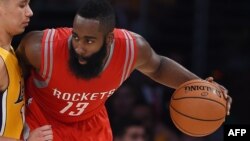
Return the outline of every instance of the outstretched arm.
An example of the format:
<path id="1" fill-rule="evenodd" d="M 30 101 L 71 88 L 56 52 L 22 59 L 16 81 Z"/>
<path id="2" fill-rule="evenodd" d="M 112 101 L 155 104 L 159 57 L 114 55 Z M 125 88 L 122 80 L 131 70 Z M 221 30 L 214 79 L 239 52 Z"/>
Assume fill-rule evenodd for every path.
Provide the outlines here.
<path id="1" fill-rule="evenodd" d="M 25 36 L 20 43 L 16 51 L 16 52 L 18 59 L 23 71 L 24 77 L 25 79 L 29 75 L 31 68 L 33 68 L 38 71 L 39 71 L 41 62 L 41 42 L 43 34 L 43 32 L 41 31 L 32 31 Z"/>
<path id="2" fill-rule="evenodd" d="M 138 49 L 138 55 L 136 63 L 135 68 L 155 81 L 160 83 L 164 85 L 175 89 L 183 83 L 190 80 L 195 79 L 200 79 L 199 77 L 185 68 L 184 67 L 173 60 L 169 58 L 156 54 L 145 39 L 137 34 L 133 33 L 136 38 L 137 45 Z M 208 77 L 206 80 L 219 86 L 224 95 L 224 97 L 227 101 L 227 115 L 231 114 L 230 113 L 231 106 L 232 102 L 232 98 L 228 95 L 228 90 L 221 85 L 217 84 L 219 83 L 214 82 L 212 77 Z"/>

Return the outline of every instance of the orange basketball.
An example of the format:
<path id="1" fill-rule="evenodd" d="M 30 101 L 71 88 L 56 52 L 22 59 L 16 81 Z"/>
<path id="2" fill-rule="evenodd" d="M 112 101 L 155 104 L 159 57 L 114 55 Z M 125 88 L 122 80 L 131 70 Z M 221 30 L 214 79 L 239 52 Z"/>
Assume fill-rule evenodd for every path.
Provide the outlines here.
<path id="1" fill-rule="evenodd" d="M 225 119 L 226 113 L 226 101 L 223 96 L 222 92 L 216 85 L 204 80 L 192 80 L 182 84 L 181 86 L 176 89 L 171 98 L 170 105 L 170 112 L 171 118 L 176 127 L 182 132 L 191 136 L 200 137 L 208 135 L 214 132 L 221 126 Z"/>

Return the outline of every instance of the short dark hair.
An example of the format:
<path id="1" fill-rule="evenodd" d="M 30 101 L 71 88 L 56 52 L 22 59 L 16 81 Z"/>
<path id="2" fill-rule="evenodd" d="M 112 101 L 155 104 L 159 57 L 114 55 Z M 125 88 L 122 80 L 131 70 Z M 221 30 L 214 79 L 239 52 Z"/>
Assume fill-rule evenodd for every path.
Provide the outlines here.
<path id="1" fill-rule="evenodd" d="M 100 21 L 100 23 L 104 28 L 104 32 L 112 32 L 115 27 L 115 14 L 113 8 L 110 3 L 106 0 L 82 0 L 82 4 L 77 13 L 80 16 L 89 19 L 94 19 Z"/>

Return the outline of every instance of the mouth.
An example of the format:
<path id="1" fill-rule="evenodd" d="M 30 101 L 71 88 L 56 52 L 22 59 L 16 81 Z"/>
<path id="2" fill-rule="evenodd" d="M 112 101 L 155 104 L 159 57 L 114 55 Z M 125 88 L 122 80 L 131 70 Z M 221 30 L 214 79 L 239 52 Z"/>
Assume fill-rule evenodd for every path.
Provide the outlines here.
<path id="1" fill-rule="evenodd" d="M 28 25 L 30 21 L 31 20 L 27 19 L 21 24 L 26 25 Z"/>
<path id="2" fill-rule="evenodd" d="M 27 26 L 29 25 L 29 22 L 23 22 L 22 25 L 26 27 Z"/>
<path id="3" fill-rule="evenodd" d="M 81 57 L 78 57 L 78 60 L 79 64 L 83 65 L 87 64 L 87 61 Z"/>
<path id="4" fill-rule="evenodd" d="M 78 54 L 76 58 L 78 59 L 79 64 L 83 65 L 87 64 L 88 60 L 87 62 L 87 59 L 79 55 Z"/>

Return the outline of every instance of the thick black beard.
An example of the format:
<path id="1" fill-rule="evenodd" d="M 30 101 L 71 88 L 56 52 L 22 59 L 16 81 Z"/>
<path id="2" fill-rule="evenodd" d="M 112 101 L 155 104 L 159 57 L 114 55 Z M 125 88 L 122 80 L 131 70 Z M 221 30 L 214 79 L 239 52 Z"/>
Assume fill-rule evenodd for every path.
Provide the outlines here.
<path id="1" fill-rule="evenodd" d="M 78 78 L 85 79 L 90 80 L 88 79 L 94 78 L 98 76 L 102 70 L 104 66 L 104 60 L 107 54 L 106 42 L 104 40 L 104 42 L 100 50 L 94 54 L 89 57 L 83 59 L 87 61 L 87 63 L 83 65 L 79 63 L 78 57 L 80 56 L 75 52 L 75 51 L 72 44 L 72 40 L 71 42 L 69 52 L 69 66 L 72 73 Z"/>

